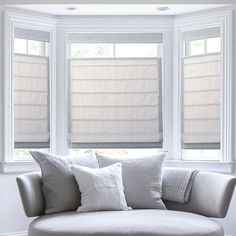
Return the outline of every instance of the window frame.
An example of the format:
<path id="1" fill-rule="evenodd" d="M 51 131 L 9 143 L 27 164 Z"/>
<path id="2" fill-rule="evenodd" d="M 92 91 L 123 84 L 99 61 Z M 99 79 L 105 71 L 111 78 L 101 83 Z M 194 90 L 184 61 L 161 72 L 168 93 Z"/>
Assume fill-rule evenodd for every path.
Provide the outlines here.
<path id="1" fill-rule="evenodd" d="M 77 43 L 73 43 L 67 42 L 68 46 L 69 54 L 70 58 L 67 58 L 68 61 L 73 60 L 88 60 L 93 59 L 97 60 L 102 59 L 132 59 L 156 59 L 161 58 L 162 63 L 163 65 L 163 42 L 159 42 L 155 43 L 151 42 L 144 42 L 136 43 L 138 42 L 131 43 L 133 42 L 125 43 L 114 42 L 104 43 L 105 44 L 111 44 L 113 53 L 111 57 L 95 57 L 71 57 L 72 53 L 71 51 L 72 45 Z M 160 131 L 162 136 L 159 142 L 138 142 L 134 143 L 130 142 L 125 143 L 113 142 L 95 143 L 91 142 L 85 143 L 76 143 L 71 142 L 70 138 L 68 138 L 68 143 L 67 148 L 69 153 L 74 149 L 85 149 L 83 148 L 92 149 L 132 149 L 139 148 L 150 149 L 154 149 L 163 150 L 163 115 L 162 106 L 163 108 L 162 101 L 162 85 L 163 81 L 162 77 L 163 75 L 162 73 L 163 67 L 161 64 L 160 72 L 161 76 L 158 87 L 160 88 L 159 93 L 159 105 L 158 103 L 159 114 L 161 114 L 159 121 Z M 117 44 L 155 44 L 156 56 L 146 56 L 124 57 L 116 56 L 117 50 L 116 48 Z M 69 112 L 71 108 L 71 98 L 70 75 L 67 79 L 68 87 L 68 126 L 71 127 L 71 118 L 70 116 L 71 112 Z M 68 75 L 70 72 L 70 68 L 66 68 L 68 69 Z M 88 44 L 97 44 L 89 42 Z M 68 134 L 70 134 L 69 128 L 68 129 Z M 77 44 L 85 44 L 79 42 Z M 161 43 L 161 51 L 159 45 Z"/>
<path id="2" fill-rule="evenodd" d="M 221 31 L 221 59 L 222 63 L 221 68 L 222 73 L 221 78 L 221 125 L 221 149 L 220 160 L 215 162 L 226 163 L 232 163 L 234 160 L 232 154 L 232 141 L 233 125 L 232 121 L 233 109 L 233 94 L 232 90 L 233 86 L 232 78 L 233 68 L 232 69 L 233 58 L 232 47 L 233 49 L 232 32 L 232 10 L 227 9 L 217 14 L 212 12 L 199 15 L 190 17 L 189 16 L 177 18 L 177 26 L 174 32 L 174 39 L 176 49 L 174 55 L 175 60 L 174 65 L 174 112 L 173 116 L 178 118 L 174 122 L 174 128 L 173 149 L 174 153 L 177 153 L 177 160 L 184 162 L 186 161 L 182 159 L 182 96 L 183 98 L 182 89 L 182 82 L 183 74 L 182 59 L 184 55 L 184 46 L 183 33 L 187 31 L 203 29 L 203 28 L 220 27 Z M 201 160 L 195 160 L 192 162 L 201 162 Z M 212 162 L 211 160 L 205 160 L 205 162 Z"/>
<path id="3" fill-rule="evenodd" d="M 163 56 L 162 71 L 164 71 L 162 75 L 162 100 L 163 108 L 162 106 L 163 128 L 163 150 L 169 150 L 167 156 L 171 156 L 172 134 L 172 113 L 171 109 L 166 109 L 166 107 L 170 107 L 170 104 L 172 104 L 172 92 L 167 86 L 172 86 L 172 82 L 171 78 L 172 70 L 168 67 L 172 62 L 172 48 L 165 45 L 172 45 L 172 27 L 167 27 L 160 24 L 159 27 L 156 25 L 151 25 L 150 29 L 144 30 L 143 25 L 137 22 L 137 26 L 134 31 L 133 26 L 132 18 L 130 22 L 126 20 L 117 25 L 117 28 L 114 29 L 113 21 L 109 23 L 113 29 L 101 28 L 104 27 L 104 23 L 98 26 L 93 21 L 87 24 L 86 23 L 87 31 L 85 31 L 83 25 L 79 24 L 75 25 L 76 20 L 72 22 L 75 24 L 71 27 L 70 21 L 66 22 L 66 25 L 63 25 L 63 29 L 59 33 L 59 40 L 58 45 L 66 45 L 65 49 L 61 52 L 59 62 L 60 66 L 58 68 L 59 74 L 58 72 L 59 80 L 61 83 L 59 86 L 60 91 L 58 91 L 61 95 L 66 94 L 68 96 L 68 90 L 63 89 L 68 88 L 67 59 L 70 55 L 70 49 L 69 44 L 66 43 L 68 38 L 69 34 L 74 33 L 131 33 L 161 33 L 163 36 Z M 59 122 L 62 124 L 57 131 L 61 134 L 57 140 L 58 146 L 60 154 L 65 155 L 69 155 L 68 137 L 67 133 L 68 125 L 64 122 L 68 122 L 67 111 L 68 105 L 63 99 L 58 97 L 58 101 L 61 105 L 58 115 Z M 152 19 L 147 19 L 147 22 L 151 23 Z M 66 80 L 64 82 L 62 76 L 66 76 Z M 144 20 L 143 24 L 146 25 L 146 23 Z"/>
<path id="4" fill-rule="evenodd" d="M 191 57 L 205 55 L 217 53 L 219 52 L 208 52 L 208 42 L 207 44 L 208 39 L 220 38 L 220 42 L 221 41 L 221 37 L 210 37 L 206 38 L 201 38 L 197 40 L 203 40 L 204 46 L 203 44 L 204 48 L 204 52 L 202 54 L 198 54 L 192 55 L 190 54 L 191 50 L 191 42 L 194 41 L 198 41 L 194 39 L 195 40 L 188 40 L 183 44 L 185 44 L 184 49 L 184 57 Z"/>
<path id="5" fill-rule="evenodd" d="M 143 17 L 137 16 L 122 16 L 109 18 L 108 16 L 81 16 L 77 18 L 58 18 L 35 16 L 30 13 L 17 13 L 13 10 L 8 12 L 4 12 L 3 23 L 0 27 L 3 27 L 3 55 L 2 59 L 3 63 L 3 87 L 1 88 L 4 93 L 2 97 L 3 113 L 2 154 L 2 158 L 0 162 L 0 171 L 7 173 L 15 173 L 32 171 L 36 169 L 36 164 L 32 161 L 15 162 L 12 158 L 11 122 L 9 113 L 11 101 L 11 84 L 9 81 L 11 70 L 10 64 L 11 58 L 11 44 L 12 24 L 18 24 L 24 26 L 35 27 L 43 30 L 47 29 L 51 34 L 51 59 L 56 63 L 50 64 L 51 72 L 51 131 L 51 151 L 57 154 L 65 155 L 68 154 L 67 140 L 67 85 L 66 81 L 67 73 L 67 63 L 68 49 L 66 46 L 67 33 L 79 32 L 84 33 L 116 32 L 125 33 L 132 32 L 163 33 L 163 53 L 164 57 L 163 64 L 164 71 L 162 88 L 163 96 L 163 150 L 168 150 L 166 166 L 173 167 L 180 167 L 193 168 L 228 173 L 232 173 L 234 167 L 233 150 L 233 144 L 235 135 L 233 131 L 232 117 L 234 112 L 233 105 L 232 91 L 233 87 L 232 75 L 233 71 L 233 44 L 232 17 L 233 9 L 229 7 L 180 16 L 174 17 L 159 17 L 147 16 Z M 224 89 L 224 99 L 228 101 L 227 108 L 223 111 L 225 115 L 224 126 L 228 129 L 224 133 L 224 158 L 220 161 L 185 161 L 181 160 L 181 123 L 180 104 L 181 72 L 178 67 L 181 66 L 179 55 L 183 53 L 181 43 L 181 32 L 192 28 L 196 28 L 200 25 L 220 25 L 223 27 L 223 34 L 226 35 L 224 45 L 226 54 L 222 55 L 225 59 L 225 65 L 227 62 L 227 67 L 224 73 L 227 79 Z"/>
<path id="6" fill-rule="evenodd" d="M 14 51 L 14 31 L 15 27 L 25 28 L 28 29 L 45 31 L 50 33 L 50 45 L 48 46 L 49 56 L 48 54 L 49 62 L 49 89 L 50 111 L 50 151 L 55 151 L 55 129 L 55 125 L 53 125 L 56 119 L 54 114 L 56 109 L 55 105 L 55 66 L 52 62 L 55 58 L 55 32 L 56 26 L 54 21 L 48 21 L 44 18 L 39 17 L 37 23 L 32 23 L 35 22 L 35 18 L 30 16 L 9 12 L 5 12 L 4 20 L 4 30 L 5 28 L 4 41 L 5 46 L 4 49 L 4 98 L 3 100 L 4 104 L 4 145 L 3 143 L 4 151 L 4 162 L 9 163 L 17 163 L 26 164 L 26 169 L 31 167 L 35 170 L 36 166 L 33 160 L 22 161 L 14 159 L 14 104 L 13 99 L 14 95 L 13 82 L 13 74 L 12 70 Z M 11 167 L 8 165 L 2 167 L 3 171 Z M 15 165 L 14 166 L 13 171 L 14 173 Z"/>

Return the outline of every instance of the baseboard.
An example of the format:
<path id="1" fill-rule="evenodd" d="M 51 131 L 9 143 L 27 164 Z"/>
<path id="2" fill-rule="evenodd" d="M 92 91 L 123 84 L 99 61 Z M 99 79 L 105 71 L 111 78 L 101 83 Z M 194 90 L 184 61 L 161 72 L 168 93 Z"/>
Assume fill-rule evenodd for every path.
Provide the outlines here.
<path id="1" fill-rule="evenodd" d="M 16 232 L 8 233 L 0 234 L 0 236 L 27 236 L 27 231 L 22 231 L 24 232 Z"/>

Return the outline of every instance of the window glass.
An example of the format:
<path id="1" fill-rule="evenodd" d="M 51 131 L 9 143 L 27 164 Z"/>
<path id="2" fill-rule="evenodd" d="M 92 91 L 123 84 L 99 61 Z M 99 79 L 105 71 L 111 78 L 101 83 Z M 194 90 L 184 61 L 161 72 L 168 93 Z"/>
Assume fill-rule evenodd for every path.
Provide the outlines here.
<path id="1" fill-rule="evenodd" d="M 196 160 L 203 161 L 207 160 L 211 161 L 220 160 L 220 151 L 219 149 L 215 150 L 211 149 L 186 149 L 182 151 L 182 156 L 183 160 Z"/>
<path id="2" fill-rule="evenodd" d="M 32 40 L 28 40 L 28 54 L 35 55 L 40 55 L 40 42 L 38 41 Z"/>
<path id="3" fill-rule="evenodd" d="M 113 44 L 99 43 L 91 44 L 81 43 L 79 44 L 71 44 L 71 58 L 98 58 L 113 57 L 114 49 L 113 50 L 114 45 Z"/>
<path id="4" fill-rule="evenodd" d="M 190 55 L 192 56 L 204 54 L 204 40 L 194 40 L 190 42 Z"/>
<path id="5" fill-rule="evenodd" d="M 136 44 L 138 43 L 134 44 L 128 43 L 129 44 L 122 43 L 124 44 L 116 44 L 115 47 L 115 56 L 118 57 L 156 57 L 161 55 L 161 45 L 157 44 Z"/>
<path id="6" fill-rule="evenodd" d="M 118 157 L 123 157 L 127 156 L 134 157 L 142 157 L 147 156 L 154 155 L 161 152 L 162 150 L 157 148 L 153 148 L 137 149 L 134 148 L 130 149 L 114 149 L 110 148 L 112 149 L 93 149 L 92 150 L 97 152 L 102 155 Z M 87 149 L 82 148 L 78 149 L 74 148 L 76 149 L 70 149 L 70 155 L 75 156 L 80 155 L 92 149 Z"/>
<path id="7" fill-rule="evenodd" d="M 216 37 L 218 38 L 208 38 L 207 41 L 207 53 L 213 53 L 220 52 L 221 46 L 221 42 L 220 37 Z"/>
<path id="8" fill-rule="evenodd" d="M 27 53 L 27 40 L 18 38 L 15 38 L 14 43 L 14 49 L 15 53 L 25 53 L 23 54 Z"/>

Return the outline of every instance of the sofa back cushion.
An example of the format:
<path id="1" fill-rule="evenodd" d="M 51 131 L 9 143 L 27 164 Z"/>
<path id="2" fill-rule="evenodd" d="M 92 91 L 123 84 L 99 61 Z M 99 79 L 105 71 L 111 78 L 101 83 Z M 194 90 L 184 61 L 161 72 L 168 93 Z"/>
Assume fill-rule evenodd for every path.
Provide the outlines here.
<path id="1" fill-rule="evenodd" d="M 39 165 L 41 169 L 42 174 L 43 192 L 45 200 L 45 214 L 49 214 L 75 210 L 80 206 L 80 191 L 74 176 L 69 166 L 70 164 L 74 164 L 87 167 L 94 168 L 98 168 L 98 163 L 95 154 L 91 151 L 89 151 L 83 155 L 75 157 L 66 157 L 35 151 L 31 151 L 31 154 L 36 161 Z"/>
<path id="2" fill-rule="evenodd" d="M 100 167 L 105 167 L 113 164 L 118 162 L 122 164 L 122 173 L 124 188 L 125 195 L 128 205 L 134 209 L 165 209 L 165 206 L 161 198 L 162 196 L 162 179 L 163 165 L 165 154 L 163 153 L 159 154 L 155 156 L 145 157 L 135 158 L 137 157 L 107 157 L 96 153 Z"/>

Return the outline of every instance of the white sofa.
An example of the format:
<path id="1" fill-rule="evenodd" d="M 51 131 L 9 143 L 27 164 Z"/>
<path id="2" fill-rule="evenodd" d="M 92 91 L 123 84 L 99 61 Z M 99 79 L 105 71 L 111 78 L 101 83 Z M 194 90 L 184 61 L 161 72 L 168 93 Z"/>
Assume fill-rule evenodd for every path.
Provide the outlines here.
<path id="1" fill-rule="evenodd" d="M 39 216 L 29 225 L 29 232 L 28 236 L 119 236 L 198 236 L 224 236 L 224 232 L 221 225 L 209 217 L 222 218 L 226 216 L 227 212 L 236 182 L 236 178 L 232 176 L 205 172 L 199 172 L 195 178 L 191 192 L 190 201 L 186 204 L 182 204 L 171 202 L 164 202 L 168 210 L 163 210 L 143 209 L 128 211 L 108 211 L 83 213 L 69 212 L 56 214 L 44 215 L 45 203 L 42 188 L 41 174 L 35 173 L 24 174 L 17 177 L 17 182 L 25 213 L 29 217 Z"/>

